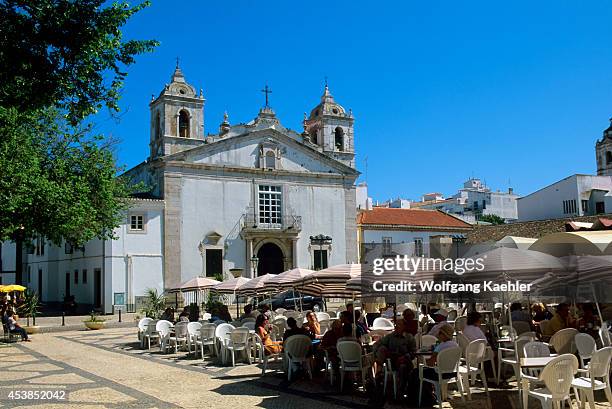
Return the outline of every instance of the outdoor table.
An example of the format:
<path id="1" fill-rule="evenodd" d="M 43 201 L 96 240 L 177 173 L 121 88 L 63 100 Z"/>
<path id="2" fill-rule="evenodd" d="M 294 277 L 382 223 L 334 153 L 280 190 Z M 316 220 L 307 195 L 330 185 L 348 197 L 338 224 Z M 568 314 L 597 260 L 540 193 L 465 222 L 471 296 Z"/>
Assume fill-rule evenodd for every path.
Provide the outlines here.
<path id="1" fill-rule="evenodd" d="M 520 364 L 522 368 L 534 368 L 543 367 L 556 357 L 556 355 L 552 355 L 548 357 L 524 357 L 520 359 Z"/>

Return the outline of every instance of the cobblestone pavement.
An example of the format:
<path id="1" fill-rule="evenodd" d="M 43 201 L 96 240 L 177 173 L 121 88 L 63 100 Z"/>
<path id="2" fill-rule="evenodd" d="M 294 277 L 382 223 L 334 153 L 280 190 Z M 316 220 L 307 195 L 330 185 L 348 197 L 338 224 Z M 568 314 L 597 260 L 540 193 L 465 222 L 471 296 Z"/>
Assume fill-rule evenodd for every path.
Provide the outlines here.
<path id="1" fill-rule="evenodd" d="M 321 374 L 315 375 L 315 380 L 299 379 L 289 384 L 279 371 L 280 364 L 272 362 L 268 373 L 261 378 L 261 365 L 238 362 L 235 367 L 221 365 L 217 361 L 186 356 L 187 352 L 175 354 L 161 354 L 156 346 L 149 350 L 141 350 L 135 334 L 135 328 L 112 328 L 99 331 L 78 331 L 35 335 L 31 343 L 0 344 L 0 407 L 83 408 L 176 408 L 180 407 L 239 408 L 317 408 L 368 408 L 369 395 L 362 390 L 340 392 Z M 518 394 L 511 384 L 507 389 L 491 388 L 491 407 L 480 384 L 473 389 L 473 400 L 463 403 L 456 392 L 443 407 L 460 409 L 469 408 L 519 409 Z M 14 399 L 19 391 L 60 391 L 65 393 L 65 400 L 30 400 Z M 597 409 L 609 408 L 603 396 L 597 396 L 598 404 Z M 385 408 L 408 407 L 404 404 L 386 403 Z M 540 409 L 539 401 L 532 400 L 529 409 Z"/>

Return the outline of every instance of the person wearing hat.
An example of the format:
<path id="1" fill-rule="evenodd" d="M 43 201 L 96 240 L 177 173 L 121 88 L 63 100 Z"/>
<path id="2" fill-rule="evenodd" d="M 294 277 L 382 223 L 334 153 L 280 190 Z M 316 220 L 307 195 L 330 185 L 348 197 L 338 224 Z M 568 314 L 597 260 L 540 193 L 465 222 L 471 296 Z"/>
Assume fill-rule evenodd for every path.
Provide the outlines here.
<path id="1" fill-rule="evenodd" d="M 446 320 L 447 320 L 448 312 L 445 308 L 439 308 L 433 315 L 433 317 L 436 322 L 436 323 L 431 329 L 428 334 L 428 335 L 432 335 L 437 337 L 441 327 L 448 324 Z"/>
<path id="2" fill-rule="evenodd" d="M 437 337 L 440 342 L 435 347 L 432 355 L 426 362 L 427 366 L 432 367 L 436 365 L 437 359 L 438 354 L 442 351 L 446 349 L 460 346 L 453 340 L 454 330 L 452 326 L 448 323 L 444 323 L 444 324 L 440 326 Z M 437 373 L 431 368 L 424 368 L 426 369 L 430 369 L 434 377 L 430 379 L 437 379 Z M 427 374 L 424 375 L 427 377 Z"/>

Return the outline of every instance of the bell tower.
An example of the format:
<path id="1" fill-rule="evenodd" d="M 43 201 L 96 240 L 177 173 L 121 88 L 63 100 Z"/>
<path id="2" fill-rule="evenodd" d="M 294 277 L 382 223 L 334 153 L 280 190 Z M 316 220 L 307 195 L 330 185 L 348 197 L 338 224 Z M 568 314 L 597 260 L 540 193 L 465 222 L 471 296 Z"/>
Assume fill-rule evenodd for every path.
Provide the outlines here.
<path id="1" fill-rule="evenodd" d="M 351 167 L 355 167 L 354 158 L 354 136 L 353 129 L 354 119 L 351 111 L 347 112 L 340 104 L 336 103 L 332 95 L 326 82 L 321 101 L 311 112 L 309 117 L 305 121 L 305 130 L 308 134 L 311 142 L 319 147 L 322 152 L 342 162 Z"/>
<path id="2" fill-rule="evenodd" d="M 602 139 L 596 142 L 596 153 L 597 171 L 597 175 L 612 176 L 612 117 L 610 120 L 610 125 L 607 129 L 603 131 L 603 135 Z"/>
<path id="3" fill-rule="evenodd" d="M 153 97 L 150 106 L 151 121 L 150 126 L 150 159 L 152 160 L 156 158 L 189 149 L 204 142 L 204 106 L 205 100 L 201 88 L 198 96 L 194 87 L 187 83 L 178 63 L 178 59 L 170 84 L 166 84 L 157 98 Z"/>

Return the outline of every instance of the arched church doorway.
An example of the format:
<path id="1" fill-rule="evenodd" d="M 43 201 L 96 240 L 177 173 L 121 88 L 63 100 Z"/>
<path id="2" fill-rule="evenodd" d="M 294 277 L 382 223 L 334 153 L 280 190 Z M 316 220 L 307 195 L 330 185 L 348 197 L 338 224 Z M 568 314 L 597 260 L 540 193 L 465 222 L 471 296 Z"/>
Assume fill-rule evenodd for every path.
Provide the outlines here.
<path id="1" fill-rule="evenodd" d="M 284 272 L 284 256 L 282 250 L 275 243 L 264 243 L 257 253 L 258 260 L 257 274 L 258 276 L 266 274 L 278 274 Z"/>

